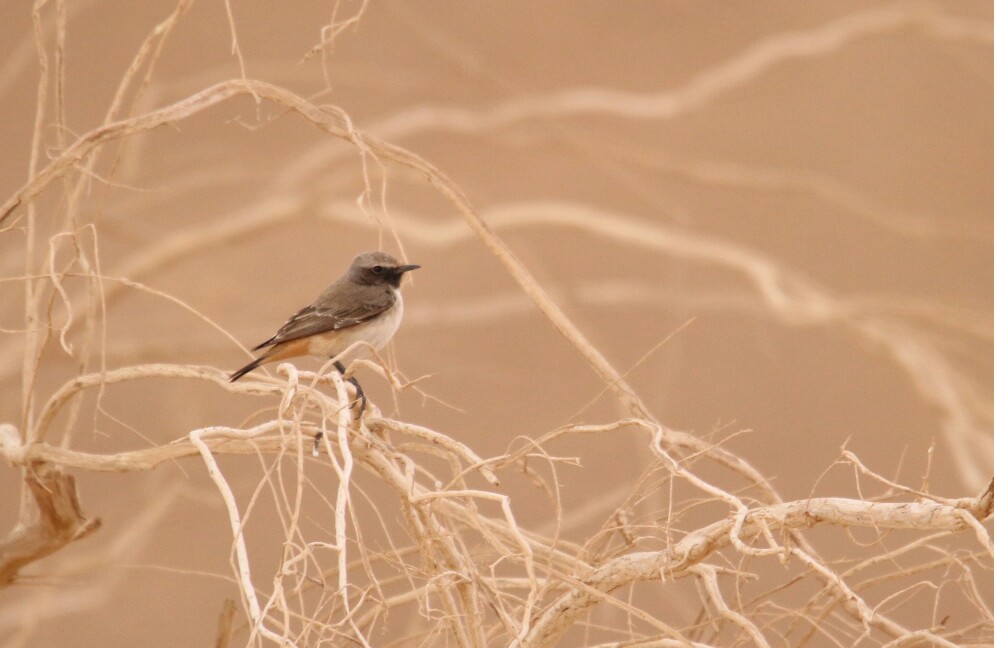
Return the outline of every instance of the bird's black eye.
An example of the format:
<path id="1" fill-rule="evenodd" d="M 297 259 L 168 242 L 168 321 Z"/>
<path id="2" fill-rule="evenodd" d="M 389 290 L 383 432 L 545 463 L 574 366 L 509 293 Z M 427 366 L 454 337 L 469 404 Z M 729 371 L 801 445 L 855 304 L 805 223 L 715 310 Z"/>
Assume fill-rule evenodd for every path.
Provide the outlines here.
<path id="1" fill-rule="evenodd" d="M 377 275 L 382 274 L 383 270 L 383 266 L 377 265 L 372 268 L 372 272 Z"/>

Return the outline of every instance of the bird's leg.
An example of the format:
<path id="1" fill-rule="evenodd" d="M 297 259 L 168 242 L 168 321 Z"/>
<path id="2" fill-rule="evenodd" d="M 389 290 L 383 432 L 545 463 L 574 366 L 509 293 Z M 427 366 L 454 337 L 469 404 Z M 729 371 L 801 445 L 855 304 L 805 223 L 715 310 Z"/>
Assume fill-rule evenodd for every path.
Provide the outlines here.
<path id="1" fill-rule="evenodd" d="M 364 412 L 367 402 L 365 394 L 358 381 L 353 377 L 346 378 L 356 389 L 357 400 L 361 401 L 358 417 L 361 418 Z M 319 445 L 324 433 L 319 431 L 314 438 L 314 447 L 313 452 L 314 456 L 318 456 L 319 452 Z M 335 361 L 334 365 L 344 378 L 346 371 L 346 367 L 339 361 Z M 349 404 L 351 408 L 352 403 Z"/>
<path id="2" fill-rule="evenodd" d="M 358 417 L 361 418 L 364 412 L 367 402 L 364 392 L 356 378 L 354 376 L 346 378 L 356 389 L 357 400 L 361 401 Z M 335 361 L 335 366 L 344 377 L 346 372 L 346 367 L 339 361 Z"/>

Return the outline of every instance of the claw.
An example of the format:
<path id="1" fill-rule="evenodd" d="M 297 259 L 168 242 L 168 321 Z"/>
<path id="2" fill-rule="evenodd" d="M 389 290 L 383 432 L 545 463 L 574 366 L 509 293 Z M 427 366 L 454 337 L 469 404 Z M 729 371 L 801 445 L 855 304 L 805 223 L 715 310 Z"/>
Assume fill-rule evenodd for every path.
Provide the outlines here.
<path id="1" fill-rule="evenodd" d="M 353 376 L 346 379 L 356 388 L 356 401 L 350 402 L 350 409 L 357 401 L 361 401 L 358 416 L 358 418 L 361 418 L 366 408 L 367 403 L 367 399 L 361 386 L 355 377 Z M 346 369 L 340 361 L 336 361 L 335 366 L 344 377 Z"/>
<path id="2" fill-rule="evenodd" d="M 356 400 L 349 404 L 350 409 L 356 402 L 360 402 L 360 406 L 357 418 L 361 418 L 366 408 L 367 403 L 367 399 L 361 386 L 357 380 L 353 377 L 346 378 L 356 388 Z M 320 442 L 323 437 L 323 432 L 318 432 L 314 438 L 314 443 L 312 452 L 315 457 L 319 456 L 319 452 Z M 336 368 L 344 377 L 346 370 L 345 366 L 340 362 L 335 362 Z"/>

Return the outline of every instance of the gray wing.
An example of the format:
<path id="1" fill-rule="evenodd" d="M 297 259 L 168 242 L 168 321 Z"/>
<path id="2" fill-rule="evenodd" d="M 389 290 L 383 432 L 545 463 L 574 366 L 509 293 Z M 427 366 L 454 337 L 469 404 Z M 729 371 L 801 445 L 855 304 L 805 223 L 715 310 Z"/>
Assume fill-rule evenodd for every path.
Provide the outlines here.
<path id="1" fill-rule="evenodd" d="M 397 300 L 392 291 L 379 286 L 375 291 L 367 290 L 358 290 L 347 299 L 342 299 L 332 291 L 334 286 L 316 300 L 315 303 L 300 310 L 287 321 L 273 337 L 255 347 L 252 351 L 325 332 L 354 326 L 377 316 L 392 307 Z"/>

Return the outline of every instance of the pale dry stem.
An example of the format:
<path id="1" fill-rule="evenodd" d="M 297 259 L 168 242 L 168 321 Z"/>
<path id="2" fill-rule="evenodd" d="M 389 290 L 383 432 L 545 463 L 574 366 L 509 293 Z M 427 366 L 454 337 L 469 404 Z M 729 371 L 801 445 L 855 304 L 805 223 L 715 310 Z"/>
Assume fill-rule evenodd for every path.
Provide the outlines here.
<path id="1" fill-rule="evenodd" d="M 979 447 L 980 406 L 964 397 L 964 378 L 926 337 L 844 300 L 757 252 L 613 213 L 564 202 L 498 205 L 480 217 L 450 178 L 424 159 L 390 141 L 429 128 L 480 131 L 540 118 L 591 113 L 664 120 L 698 109 L 785 61 L 825 55 L 863 37 L 912 27 L 930 36 L 994 43 L 994 27 L 946 15 L 937 7 L 903 4 L 857 12 L 816 28 L 763 41 L 673 91 L 648 96 L 594 88 L 520 99 L 483 111 L 425 109 L 396 115 L 367 132 L 356 128 L 346 110 L 317 104 L 277 85 L 248 78 L 230 1 L 223 3 L 241 78 L 219 83 L 162 108 L 140 113 L 137 107 L 169 35 L 192 1 L 182 1 L 147 37 L 123 77 L 102 125 L 68 143 L 64 99 L 67 4 L 55 2 L 54 44 L 44 27 L 45 0 L 35 3 L 34 32 L 40 68 L 36 120 L 26 183 L 0 206 L 0 225 L 25 227 L 25 322 L 22 341 L 3 346 L 4 359 L 21 352 L 22 416 L 18 426 L 0 423 L 0 455 L 26 477 L 21 522 L 0 545 L 0 585 L 24 581 L 24 568 L 99 527 L 82 513 L 72 477 L 64 471 L 141 472 L 198 455 L 227 512 L 233 547 L 233 570 L 248 621 L 246 644 L 303 646 L 322 641 L 374 646 L 388 610 L 397 615 L 408 606 L 414 634 L 425 640 L 443 635 L 457 646 L 555 646 L 602 604 L 625 616 L 627 639 L 601 646 L 702 646 L 744 641 L 767 647 L 786 636 L 783 619 L 809 623 L 839 645 L 870 639 L 889 645 L 951 645 L 960 635 L 994 633 L 994 620 L 973 577 L 994 561 L 994 545 L 983 523 L 991 515 L 994 482 L 978 497 L 942 498 L 882 477 L 847 451 L 843 457 L 864 474 L 914 502 L 820 497 L 786 502 L 748 461 L 723 447 L 660 424 L 610 362 L 565 315 L 494 229 L 542 226 L 578 229 L 607 240 L 706 265 L 725 267 L 748 279 L 763 308 L 791 327 L 840 322 L 881 346 L 912 376 L 922 396 L 944 408 L 949 438 L 966 438 Z M 442 225 L 386 212 L 385 179 L 380 202 L 399 247 L 406 239 L 442 247 L 475 236 L 501 262 L 525 294 L 593 369 L 631 417 L 606 424 L 564 426 L 499 457 L 487 458 L 446 432 L 383 416 L 373 403 L 366 418 L 355 420 L 346 383 L 336 371 L 307 372 L 282 364 L 275 378 L 253 376 L 235 385 L 214 368 L 162 364 L 129 366 L 87 371 L 97 323 L 115 295 L 146 288 L 134 280 L 215 244 L 286 222 L 318 204 L 329 218 L 369 218 L 370 166 L 385 161 L 415 170 L 449 202 L 464 222 Z M 100 271 L 95 223 L 81 223 L 81 204 L 105 145 L 185 120 L 242 95 L 288 109 L 359 153 L 364 192 L 354 209 L 304 193 L 296 179 L 268 200 L 169 236 L 124 260 L 116 283 Z M 101 455 L 71 449 L 81 403 L 121 384 L 153 378 L 200 381 L 204 389 L 276 402 L 274 418 L 249 427 L 215 426 L 186 433 L 174 443 Z M 649 433 L 642 452 L 651 464 L 620 506 L 605 515 L 603 545 L 594 549 L 559 537 L 571 512 L 561 510 L 556 464 L 578 464 L 551 451 L 579 434 L 618 435 L 628 430 Z M 952 566 L 966 574 L 962 588 L 975 603 L 975 624 L 957 630 L 908 628 L 886 614 L 888 605 L 920 587 L 916 584 L 872 598 L 868 590 L 913 574 Z M 923 536 L 848 567 L 830 547 L 817 547 L 798 532 L 815 527 L 831 530 L 898 530 Z M 709 181 L 799 186 L 871 217 L 878 210 L 825 176 L 757 173 L 704 166 L 692 172 Z M 279 569 L 260 578 L 250 558 L 251 537 L 258 501 L 273 499 L 285 541 Z M 515 486 L 519 471 L 545 488 L 555 508 L 551 536 L 517 522 L 512 495 L 496 491 L 502 482 Z M 52 392 L 38 412 L 40 360 L 54 333 L 66 355 L 80 354 L 79 374 Z M 694 625 L 665 608 L 686 575 L 701 583 L 698 605 L 716 620 L 713 644 L 697 641 Z M 224 455 L 252 455 L 259 459 L 261 480 L 245 506 L 217 458 Z M 47 239 L 48 254 L 40 261 L 39 199 L 61 185 L 66 201 L 61 228 Z M 380 503 L 364 491 L 369 483 L 385 487 L 401 509 L 409 544 L 396 545 Z M 744 604 L 750 565 L 797 575 Z M 314 50 L 326 66 L 335 37 L 362 18 L 366 2 L 351 17 L 331 20 Z M 773 594 L 798 582 L 817 583 L 819 595 L 785 608 Z M 322 501 L 330 527 L 317 531 L 306 522 L 305 501 Z M 964 449 L 956 458 L 969 484 L 990 477 Z M 236 640 L 232 609 L 225 605 L 216 635 L 218 647 Z M 301 160 L 299 179 L 344 154 L 329 150 Z M 43 166 L 43 132 L 51 118 L 59 151 Z M 380 362 L 368 365 L 395 390 L 410 385 Z M 390 548 L 379 552 L 364 541 L 364 531 L 384 530 Z M 635 595 L 635 586 L 646 582 L 663 595 L 662 607 Z M 971 535 L 981 551 L 958 555 L 952 542 Z M 909 556 L 920 563 L 878 575 L 878 568 Z M 551 477 L 541 481 L 527 463 L 538 458 L 549 466 Z M 86 292 L 73 292 L 66 280 L 79 274 L 90 280 Z M 304 450 L 318 436 L 325 454 L 312 460 Z M 51 429 L 62 419 L 68 431 L 57 446 Z M 334 499 L 316 485 L 322 477 L 336 483 Z M 69 338 L 84 322 L 81 349 Z M 978 319 L 977 334 L 991 335 L 988 324 Z M 666 507 L 657 509 L 649 494 L 664 498 Z M 929 563 L 920 557 L 928 551 L 943 555 Z M 714 467 L 727 469 L 731 477 L 715 477 Z M 122 111 L 127 94 L 134 93 L 127 115 Z M 611 594 L 630 587 L 628 600 Z M 0 373 L 17 371 L 7 359 Z"/>

